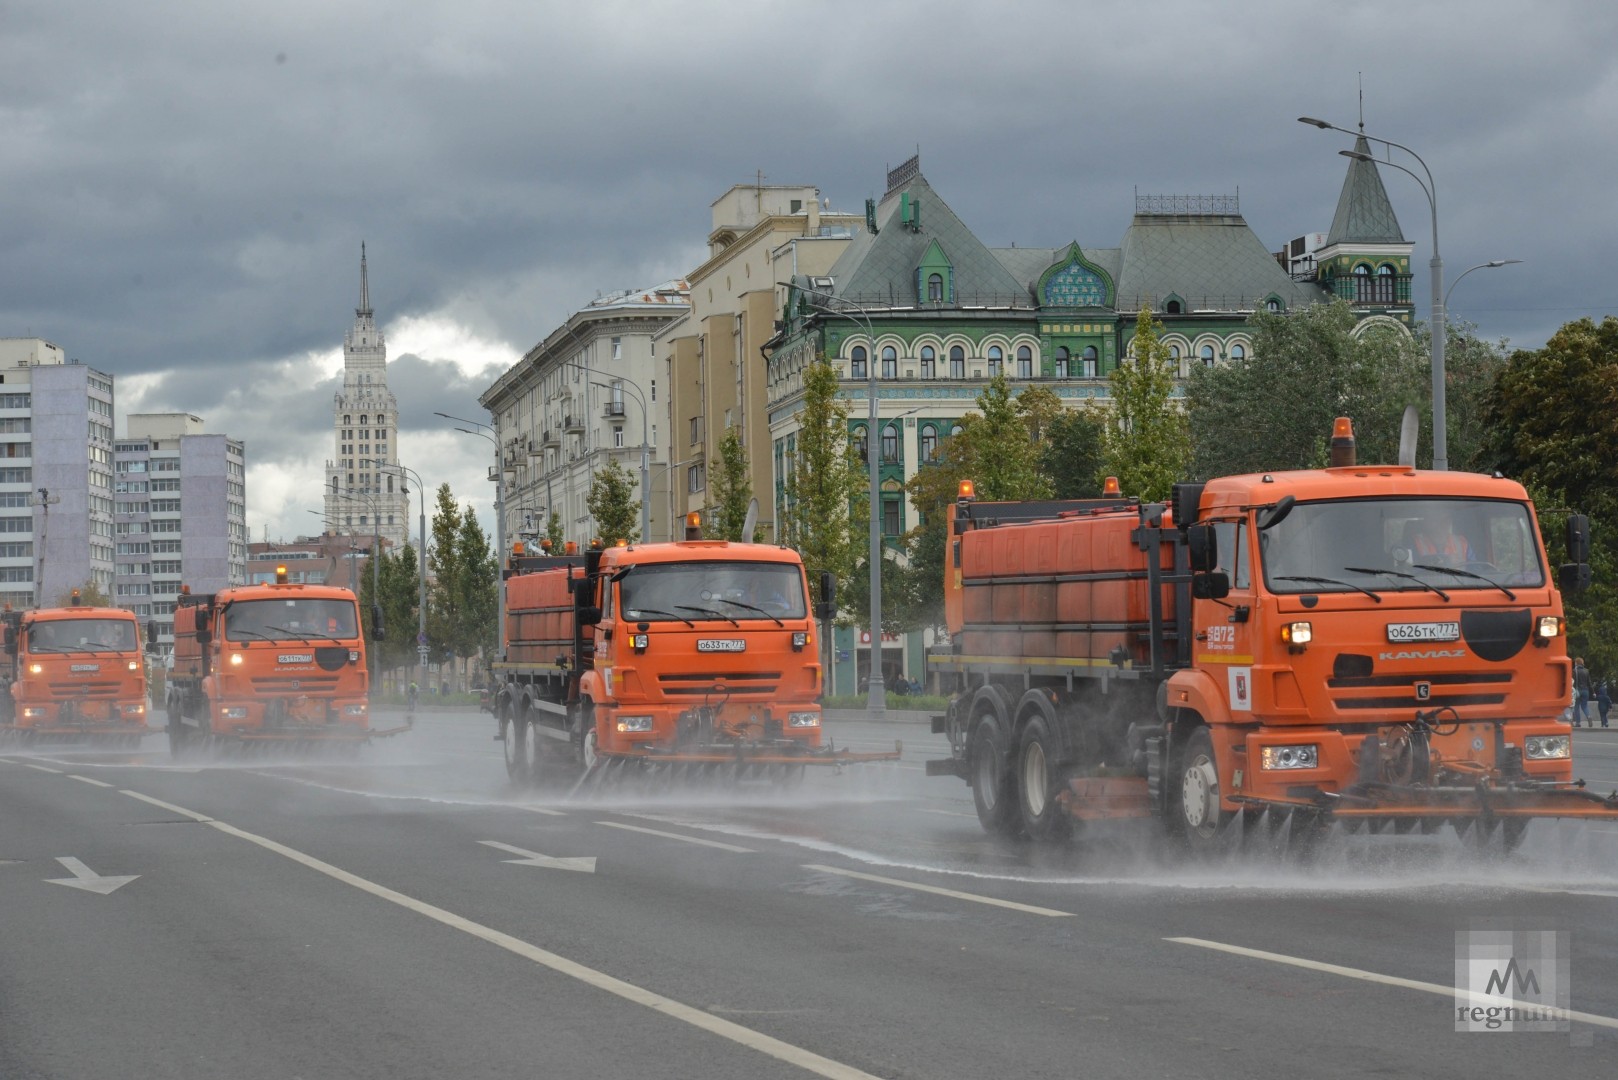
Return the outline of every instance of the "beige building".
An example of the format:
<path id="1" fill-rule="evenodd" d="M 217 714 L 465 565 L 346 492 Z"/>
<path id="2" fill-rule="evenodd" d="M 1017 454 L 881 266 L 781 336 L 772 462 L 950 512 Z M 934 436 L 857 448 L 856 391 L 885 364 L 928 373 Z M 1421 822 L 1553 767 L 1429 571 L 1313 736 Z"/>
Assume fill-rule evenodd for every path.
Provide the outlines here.
<path id="1" fill-rule="evenodd" d="M 668 388 L 665 448 L 669 478 L 654 477 L 652 494 L 670 504 L 662 519 L 675 529 L 686 512 L 710 507 L 709 473 L 727 428 L 738 428 L 750 462 L 752 492 L 759 502 L 762 538 L 774 542 L 772 457 L 762 346 L 773 337 L 780 314 L 775 283 L 801 275 L 824 275 L 844 250 L 863 217 L 825 209 L 815 186 L 736 185 L 713 203 L 708 259 L 689 275 L 690 307 L 688 312 L 659 331 L 654 342 Z M 654 530 L 651 540 L 671 539 L 674 532 Z"/>
<path id="2" fill-rule="evenodd" d="M 638 496 L 651 489 L 649 533 L 654 540 L 667 534 L 661 513 L 668 501 L 655 498 L 663 468 L 658 448 L 667 428 L 667 381 L 653 357 L 653 336 L 687 311 L 686 282 L 671 281 L 649 289 L 616 293 L 596 300 L 576 312 L 532 349 L 478 399 L 490 413 L 502 457 L 502 532 L 508 543 L 544 534 L 551 512 L 561 516 L 564 539 L 584 544 L 598 535 L 586 503 L 594 474 L 613 459 L 635 479 Z"/>

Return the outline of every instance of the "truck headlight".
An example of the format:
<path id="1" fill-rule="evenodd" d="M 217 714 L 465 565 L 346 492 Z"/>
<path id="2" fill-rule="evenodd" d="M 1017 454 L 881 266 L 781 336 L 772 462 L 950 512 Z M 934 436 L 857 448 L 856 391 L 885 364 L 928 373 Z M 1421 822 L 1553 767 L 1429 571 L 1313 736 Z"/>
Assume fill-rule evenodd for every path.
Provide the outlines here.
<path id="1" fill-rule="evenodd" d="M 634 649 L 638 652 L 645 652 L 649 644 L 649 635 L 644 633 L 637 633 L 632 635 L 631 642 Z"/>
<path id="2" fill-rule="evenodd" d="M 48 709 L 45 707 L 35 706 L 33 707 L 25 707 L 22 711 L 22 716 L 26 718 L 40 718 L 48 715 Z"/>
<path id="3" fill-rule="evenodd" d="M 1318 766 L 1318 745 L 1314 744 L 1307 745 L 1265 746 L 1261 748 L 1261 768 L 1268 770 L 1283 770 L 1312 769 Z"/>
<path id="4" fill-rule="evenodd" d="M 616 721 L 616 729 L 619 733 L 646 732 L 652 732 L 654 717 L 647 715 L 645 716 L 619 716 Z"/>
<path id="5" fill-rule="evenodd" d="M 234 666 L 241 666 L 244 662 L 244 654 L 240 652 L 230 654 L 230 663 Z"/>
<path id="6" fill-rule="evenodd" d="M 1571 758 L 1571 735 L 1535 735 L 1524 738 L 1524 757 L 1528 760 L 1549 760 Z"/>
<path id="7" fill-rule="evenodd" d="M 122 711 L 124 715 L 136 715 L 134 716 L 144 715 L 145 711 L 145 704 L 126 704 L 122 706 Z"/>
<path id="8" fill-rule="evenodd" d="M 232 707 L 222 707 L 219 711 L 222 719 L 246 719 L 248 712 L 247 708 L 243 706 L 236 706 Z"/>
<path id="9" fill-rule="evenodd" d="M 29 665 L 29 673 L 36 675 L 42 674 L 44 669 L 42 664 L 36 662 Z"/>
<path id="10" fill-rule="evenodd" d="M 1562 620 L 1556 616 L 1541 616 L 1538 621 L 1537 628 L 1538 637 L 1545 639 L 1556 638 L 1560 633 Z"/>
<path id="11" fill-rule="evenodd" d="M 788 712 L 788 728 L 814 728 L 819 727 L 821 718 L 819 712 Z"/>
<path id="12" fill-rule="evenodd" d="M 367 705 L 363 703 L 345 705 L 343 710 L 344 715 L 355 716 L 362 716 L 367 714 Z"/>
<path id="13" fill-rule="evenodd" d="M 352 663 L 357 663 L 360 659 L 360 652 L 357 650 L 350 650 L 348 656 L 349 661 Z"/>
<path id="14" fill-rule="evenodd" d="M 1304 621 L 1297 621 L 1281 625 L 1281 639 L 1290 645 L 1297 646 L 1308 644 L 1312 639 L 1312 626 L 1310 622 Z"/>
<path id="15" fill-rule="evenodd" d="M 131 671 L 137 671 L 139 667 L 138 661 L 132 660 L 127 662 L 127 669 Z"/>
<path id="16" fill-rule="evenodd" d="M 796 651 L 802 651 L 809 643 L 809 634 L 804 631 L 797 631 L 792 634 L 791 640 L 792 648 Z"/>

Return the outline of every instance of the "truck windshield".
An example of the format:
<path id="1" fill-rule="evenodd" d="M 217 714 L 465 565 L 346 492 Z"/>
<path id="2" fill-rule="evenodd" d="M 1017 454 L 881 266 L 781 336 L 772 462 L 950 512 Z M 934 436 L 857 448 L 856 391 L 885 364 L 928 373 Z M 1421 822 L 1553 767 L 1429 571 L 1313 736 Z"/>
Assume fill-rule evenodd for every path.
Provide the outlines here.
<path id="1" fill-rule="evenodd" d="M 807 612 L 802 568 L 794 564 L 714 561 L 689 563 L 638 565 L 619 581 L 620 600 L 623 617 L 632 621 L 683 621 L 708 617 L 729 620 L 802 618 Z"/>
<path id="2" fill-rule="evenodd" d="M 357 637 L 356 605 L 349 600 L 287 597 L 261 600 L 235 601 L 225 611 L 225 634 L 228 639 L 245 641 L 260 640 L 281 640 L 307 638 L 347 639 Z"/>
<path id="3" fill-rule="evenodd" d="M 1430 499 L 1370 499 L 1299 503 L 1275 526 L 1258 534 L 1266 585 L 1275 593 L 1365 591 L 1489 589 L 1544 585 L 1546 578 L 1538 537 L 1525 504 L 1500 500 Z"/>
<path id="4" fill-rule="evenodd" d="M 29 650 L 42 652 L 77 650 L 102 651 L 135 651 L 138 647 L 135 624 L 127 620 L 80 618 L 34 622 L 30 625 L 28 635 Z"/>

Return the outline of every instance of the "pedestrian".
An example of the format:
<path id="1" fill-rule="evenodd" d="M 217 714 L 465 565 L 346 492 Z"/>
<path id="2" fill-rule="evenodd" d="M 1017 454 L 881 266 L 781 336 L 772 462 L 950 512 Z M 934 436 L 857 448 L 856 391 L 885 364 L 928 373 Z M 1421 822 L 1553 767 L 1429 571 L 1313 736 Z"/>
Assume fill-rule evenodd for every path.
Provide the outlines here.
<path id="1" fill-rule="evenodd" d="M 1591 680 L 1582 656 L 1574 659 L 1573 675 L 1574 697 L 1573 727 L 1579 727 L 1590 718 L 1586 709 L 1591 697 Z"/>
<path id="2" fill-rule="evenodd" d="M 1612 702 L 1607 682 L 1604 678 L 1597 686 L 1596 697 L 1601 726 L 1606 729 L 1609 725 L 1609 714 Z"/>

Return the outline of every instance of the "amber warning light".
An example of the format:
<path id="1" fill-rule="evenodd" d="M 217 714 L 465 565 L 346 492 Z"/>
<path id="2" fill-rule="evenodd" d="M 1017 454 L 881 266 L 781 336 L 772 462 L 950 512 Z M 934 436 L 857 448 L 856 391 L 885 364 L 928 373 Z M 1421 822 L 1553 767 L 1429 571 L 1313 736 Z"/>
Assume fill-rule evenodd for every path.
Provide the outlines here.
<path id="1" fill-rule="evenodd" d="M 963 501 L 969 501 L 975 499 L 975 482 L 970 479 L 961 479 L 958 484 L 958 498 Z"/>
<path id="2" fill-rule="evenodd" d="M 285 565 L 277 565 L 275 573 L 277 584 L 286 584 L 288 580 L 287 569 Z"/>
<path id="3" fill-rule="evenodd" d="M 1105 478 L 1103 490 L 1103 496 L 1108 498 L 1121 497 L 1121 488 L 1118 478 L 1114 476 L 1109 476 Z"/>
<path id="4" fill-rule="evenodd" d="M 685 540 L 698 540 L 702 538 L 701 511 L 693 511 L 686 514 L 684 536 Z"/>

